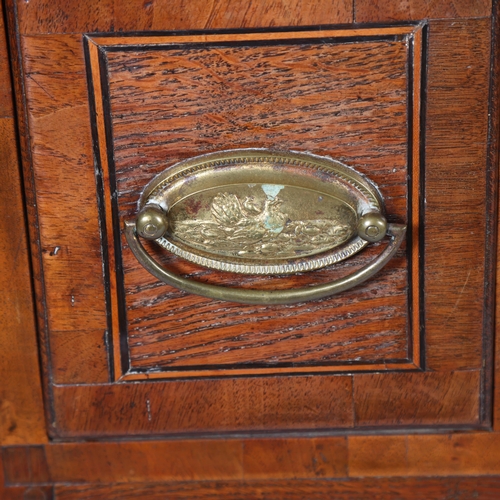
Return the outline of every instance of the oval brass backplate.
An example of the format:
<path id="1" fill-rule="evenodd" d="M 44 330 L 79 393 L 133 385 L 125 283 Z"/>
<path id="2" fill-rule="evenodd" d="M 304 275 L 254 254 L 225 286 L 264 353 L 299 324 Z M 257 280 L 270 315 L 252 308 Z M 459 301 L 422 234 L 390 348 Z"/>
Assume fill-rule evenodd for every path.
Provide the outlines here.
<path id="1" fill-rule="evenodd" d="M 239 149 L 208 154 L 186 160 L 168 168 L 146 186 L 139 202 L 139 214 L 136 221 L 137 234 L 145 238 L 155 240 L 160 246 L 183 258 L 212 269 L 251 274 L 280 274 L 301 272 L 321 268 L 343 260 L 358 252 L 369 243 L 383 239 L 387 229 L 382 198 L 375 185 L 354 170 L 332 159 L 305 153 L 276 151 L 257 149 Z"/>

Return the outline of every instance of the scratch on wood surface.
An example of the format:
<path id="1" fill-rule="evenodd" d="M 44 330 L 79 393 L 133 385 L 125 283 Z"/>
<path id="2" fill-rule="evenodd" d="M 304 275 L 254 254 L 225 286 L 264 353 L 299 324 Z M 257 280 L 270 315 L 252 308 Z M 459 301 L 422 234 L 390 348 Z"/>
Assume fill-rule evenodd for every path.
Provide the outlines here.
<path id="1" fill-rule="evenodd" d="M 471 268 L 468 272 L 466 279 L 461 289 L 458 297 L 451 311 L 447 316 L 446 320 L 448 320 L 452 315 L 457 308 L 469 280 L 470 275 L 472 271 Z"/>
<path id="2" fill-rule="evenodd" d="M 46 90 L 44 86 L 43 86 L 36 80 L 35 80 L 31 74 L 27 74 L 27 78 L 31 79 L 38 87 L 52 99 L 54 99 L 54 97 L 51 93 Z"/>
<path id="3" fill-rule="evenodd" d="M 147 401 L 146 399 L 146 406 L 148 418 L 148 421 L 151 421 L 152 419 L 151 406 L 149 398 Z"/>

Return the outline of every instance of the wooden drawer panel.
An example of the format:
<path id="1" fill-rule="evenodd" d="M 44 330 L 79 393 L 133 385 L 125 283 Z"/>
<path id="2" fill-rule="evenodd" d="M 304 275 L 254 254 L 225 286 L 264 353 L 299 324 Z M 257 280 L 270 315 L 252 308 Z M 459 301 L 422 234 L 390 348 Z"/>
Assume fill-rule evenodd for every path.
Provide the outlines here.
<path id="1" fill-rule="evenodd" d="M 32 169 L 35 191 L 30 194 L 31 211 L 36 207 L 41 249 L 42 346 L 52 435 L 61 437 L 295 430 L 354 429 L 358 427 L 417 426 L 481 427 L 489 424 L 489 337 L 483 334 L 488 304 L 484 299 L 484 285 L 491 278 L 484 249 L 490 218 L 485 210 L 487 187 L 487 146 L 490 25 L 489 18 L 404 25 L 300 30 L 251 30 L 220 33 L 162 33 L 119 36 L 72 34 L 21 36 L 20 45 L 25 63 L 26 108 L 32 149 Z M 263 147 L 301 150 L 335 157 L 373 179 L 380 186 L 393 221 L 410 223 L 409 238 L 394 260 L 374 279 L 337 297 L 293 306 L 236 306 L 189 295 L 159 283 L 136 263 L 121 234 L 123 220 L 132 216 L 142 187 L 156 174 L 178 160 L 231 147 Z M 340 265 L 308 274 L 271 279 L 212 272 L 156 252 L 162 263 L 193 279 L 246 287 L 289 287 L 324 282 L 360 266 L 380 251 L 381 243 Z M 25 12 L 21 29 L 31 32 L 34 28 Z"/>
<path id="2" fill-rule="evenodd" d="M 420 99 L 421 26 L 364 30 L 337 30 L 318 32 L 261 33 L 129 38 L 89 38 L 89 53 L 97 115 L 96 127 L 104 182 L 103 196 L 106 214 L 100 224 L 107 230 L 112 289 L 114 343 L 122 348 L 116 370 L 129 378 L 150 372 L 155 376 L 209 375 L 229 373 L 279 372 L 371 369 L 375 367 L 414 368 L 419 364 L 418 316 L 411 317 L 410 309 L 418 311 L 418 271 L 408 268 L 412 259 L 402 251 L 383 272 L 366 286 L 331 299 L 289 306 L 243 306 L 189 295 L 162 284 L 141 267 L 123 239 L 120 247 L 115 243 L 124 221 L 135 215 L 142 186 L 168 166 L 189 156 L 235 147 L 266 147 L 270 149 L 312 151 L 347 161 L 378 184 L 385 197 L 390 221 L 409 221 L 417 236 L 419 202 L 418 122 Z M 324 282 L 369 262 L 385 243 L 359 257 L 329 269 L 281 279 L 211 272 L 149 248 L 170 268 L 195 279 L 235 286 L 282 288 Z M 418 240 L 407 250 L 418 261 Z"/>

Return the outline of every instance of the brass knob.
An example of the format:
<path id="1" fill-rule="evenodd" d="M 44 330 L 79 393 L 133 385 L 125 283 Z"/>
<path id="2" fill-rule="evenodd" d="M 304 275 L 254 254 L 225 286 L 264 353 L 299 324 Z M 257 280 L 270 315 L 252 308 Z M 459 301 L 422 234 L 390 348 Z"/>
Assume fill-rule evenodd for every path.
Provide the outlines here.
<path id="1" fill-rule="evenodd" d="M 157 205 L 147 205 L 142 208 L 137 217 L 136 222 L 136 232 L 142 237 L 149 240 L 154 240 L 163 236 L 168 228 L 168 221 L 166 213 Z"/>
<path id="2" fill-rule="evenodd" d="M 382 240 L 385 236 L 387 232 L 387 221 L 381 213 L 377 212 L 370 212 L 361 217 L 358 223 L 358 235 L 367 242 L 377 242 Z"/>

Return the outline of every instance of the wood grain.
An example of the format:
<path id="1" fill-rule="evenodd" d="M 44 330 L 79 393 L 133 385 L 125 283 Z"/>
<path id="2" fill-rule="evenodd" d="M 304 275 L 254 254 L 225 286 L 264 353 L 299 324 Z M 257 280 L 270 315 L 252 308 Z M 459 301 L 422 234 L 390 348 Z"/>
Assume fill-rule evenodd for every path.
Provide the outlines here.
<path id="1" fill-rule="evenodd" d="M 499 446 L 500 442 L 500 434 L 496 433 L 484 432 L 485 433 L 442 434 L 383 436 L 348 436 L 349 462 L 349 472 L 352 477 L 379 477 L 402 476 L 452 476 L 485 474 L 494 475 L 500 466 Z"/>
<path id="2" fill-rule="evenodd" d="M 245 479 L 260 478 L 265 476 L 270 479 L 316 477 L 347 477 L 347 443 L 345 437 L 331 437 L 333 438 L 307 439 L 302 438 L 292 439 L 288 438 L 259 440 L 247 440 L 244 444 L 243 453 L 244 475 Z"/>
<path id="3" fill-rule="evenodd" d="M 54 491 L 53 486 L 48 486 L 20 487 L 9 487 L 4 489 L 0 487 L 0 493 L 3 500 L 54 500 Z"/>
<path id="4" fill-rule="evenodd" d="M 133 483 L 148 481 L 208 480 L 214 477 L 222 479 L 247 478 L 255 478 L 346 477 L 347 450 L 345 438 L 335 437 L 318 440 L 303 438 L 260 440 L 247 440 L 243 443 L 239 440 L 183 440 L 181 448 L 176 441 L 167 442 L 109 443 L 105 446 L 98 443 L 76 444 L 67 444 L 48 447 L 46 451 L 53 482 L 72 483 L 79 482 L 104 483 L 115 482 L 120 476 L 122 467 L 129 467 L 128 480 Z M 89 453 L 93 455 L 95 468 L 88 461 Z M 25 483 L 19 475 L 19 484 Z"/>
<path id="5" fill-rule="evenodd" d="M 116 168 L 118 205 L 121 217 L 130 219 L 134 215 L 141 188 L 150 178 L 181 158 L 219 149 L 252 146 L 313 151 L 341 158 L 370 176 L 386 194 L 388 212 L 393 219 L 406 220 L 406 155 L 407 47 L 400 41 L 329 44 L 313 42 L 309 44 L 219 47 L 148 50 L 144 40 L 140 49 L 107 53 L 107 58 L 113 139 L 113 155 Z M 296 364 L 356 361 L 360 363 L 379 361 L 384 363 L 408 357 L 410 338 L 407 326 L 406 272 L 404 260 L 396 260 L 376 284 L 378 292 L 374 298 L 362 290 L 355 309 L 350 295 L 309 304 L 280 308 L 265 306 L 234 306 L 189 296 L 157 283 L 143 271 L 129 251 L 124 258 L 131 369 L 188 367 L 261 364 L 273 366 L 292 361 Z M 214 278 L 226 284 L 274 286 L 269 279 L 229 275 Z M 312 279 L 308 276 L 285 280 L 277 286 L 303 285 Z M 209 318 L 217 317 L 217 328 L 211 328 Z M 311 276 L 316 281 L 326 275 L 324 271 Z M 169 259 L 168 265 L 175 268 L 177 259 Z M 301 33 L 291 33 L 290 37 L 305 38 Z M 312 316 L 324 318 L 319 324 Z M 250 331 L 241 327 L 252 324 Z M 285 331 L 282 317 L 287 318 Z"/>
<path id="6" fill-rule="evenodd" d="M 30 457 L 47 455 L 47 477 L 57 485 L 55 495 L 66 500 L 88 499 L 167 498 L 268 498 L 411 499 L 474 498 L 497 499 L 500 495 L 500 441 L 498 433 L 487 432 L 446 435 L 348 436 L 346 446 L 330 444 L 328 438 L 281 440 L 251 440 L 156 441 L 81 443 L 54 443 L 28 452 Z M 484 212 L 467 209 L 467 224 L 460 220 L 462 232 L 473 231 L 473 242 L 457 257 L 464 240 L 458 227 L 451 232 L 451 240 L 445 244 L 438 230 L 448 227 L 460 214 L 458 206 L 463 195 L 469 207 L 485 207 L 486 181 L 482 151 L 487 149 L 484 134 L 489 26 L 487 22 L 468 21 L 462 24 L 431 23 L 430 62 L 429 98 L 428 133 L 433 143 L 428 144 L 427 197 L 431 196 L 432 237 L 426 252 L 431 255 L 428 275 L 432 286 L 425 307 L 432 312 L 425 325 L 430 339 L 426 352 L 433 370 L 480 367 L 481 348 L 477 339 L 482 326 L 481 314 L 488 314 L 481 293 L 481 274 L 485 267 L 473 250 L 474 244 L 483 254 L 486 226 L 469 225 L 484 220 Z M 51 3 L 33 0 L 18 3 L 22 29 L 40 33 L 52 30 L 126 27 L 132 29 L 172 26 L 192 28 L 207 25 L 207 10 L 214 11 L 212 25 L 275 23 L 307 23 L 306 10 L 313 23 L 320 24 L 336 15 L 329 2 L 313 2 L 291 9 L 293 20 L 278 2 L 254 3 L 245 11 L 230 12 L 229 2 L 170 2 L 170 11 L 160 2 L 130 4 L 134 8 L 120 10 L 106 2 L 86 2 L 81 5 L 60 0 Z M 487 2 L 385 2 L 358 1 L 358 22 L 386 21 L 388 16 L 484 16 Z M 92 401 L 81 387 L 82 403 L 68 396 L 67 408 L 76 402 L 82 412 L 90 412 L 80 420 L 96 418 L 106 411 L 109 386 L 103 385 L 99 396 Z M 52 486 L 26 485 L 0 489 L 1 499 L 48 499 L 53 497 Z M 58 366 L 66 369 L 69 382 L 79 378 L 70 359 L 78 338 L 78 332 Z M 6 466 L 11 478 L 34 481 L 22 459 L 17 470 L 11 463 Z M 10 369 L 18 365 L 9 347 L 3 358 Z M 453 207 L 448 219 L 445 205 L 438 204 L 440 191 Z M 29 198 L 30 223 L 36 227 L 33 198 Z M 51 112 L 50 97 L 38 99 L 39 106 Z M 351 479 L 330 479 L 339 470 L 347 471 Z M 13 377 L 9 369 L 1 383 L 10 389 Z M 449 188 L 457 182 L 461 188 L 454 199 Z M 77 80 L 64 83 L 67 92 L 73 85 L 84 88 Z M 417 400 L 423 400 L 425 392 L 417 382 Z M 35 351 L 32 344 L 23 348 L 22 357 Z M 460 74 L 453 74 L 451 59 L 455 57 Z M 16 462 L 25 452 L 16 448 L 12 460 Z M 440 271 L 442 264 L 455 263 L 449 272 Z M 38 467 L 37 481 L 48 480 Z M 21 368 L 30 372 L 34 363 L 26 362 Z M 75 110 L 86 124 L 89 115 Z M 39 393 L 36 376 L 29 383 Z M 15 336 L 19 338 L 32 331 L 32 326 Z M 101 338 L 102 329 L 95 327 L 96 339 Z M 40 403 L 22 408 L 39 410 Z M 370 8 L 362 19 L 362 5 Z M 155 385 L 146 383 L 141 385 L 146 391 Z M 458 395 L 457 385 L 446 386 Z M 67 292 L 60 301 L 67 306 Z M 444 397 L 445 409 L 453 407 Z M 291 461 L 288 452 L 301 459 Z M 85 377 L 93 378 L 91 366 Z M 0 457 L 0 485 L 3 470 Z M 315 477 L 297 481 L 294 477 Z M 23 384 L 16 387 L 24 395 Z M 75 329 L 66 325 L 66 333 Z M 92 403 L 102 407 L 92 410 Z"/>
<path id="7" fill-rule="evenodd" d="M 408 21 L 422 19 L 436 19 L 447 18 L 454 19 L 476 17 L 487 17 L 491 15 L 492 5 L 492 0 L 442 0 L 438 1 L 422 0 L 406 0 L 396 1 L 374 0 L 354 0 L 355 18 L 355 22 Z"/>
<path id="8" fill-rule="evenodd" d="M 231 380 L 227 379 L 158 382 L 145 388 L 140 384 L 126 384 L 89 387 L 55 387 L 58 432 L 60 437 L 100 435 L 116 435 L 166 432 L 170 433 L 288 429 L 310 429 L 358 426 L 370 426 L 479 425 L 479 372 L 457 372 L 450 374 L 444 373 L 372 374 L 354 376 L 354 416 L 352 412 L 350 376 L 310 376 Z"/>
<path id="9" fill-rule="evenodd" d="M 408 355 L 408 338 L 405 310 L 407 306 L 405 281 L 406 273 L 400 269 L 405 265 L 404 257 L 400 256 L 375 279 L 362 288 L 345 293 L 340 297 L 297 306 L 244 306 L 213 301 L 184 294 L 165 285 L 159 285 L 134 264 L 136 271 L 132 277 L 142 278 L 141 285 L 130 285 L 129 290 L 137 289 L 141 296 L 131 296 L 128 316 L 131 332 L 129 343 L 133 368 L 166 368 L 174 371 L 178 367 L 220 367 L 232 364 L 251 364 L 272 367 L 292 362 L 297 366 L 341 366 L 344 362 L 355 361 L 361 366 L 368 361 L 388 363 L 395 359 L 405 359 Z M 352 271 L 352 265 L 345 265 L 336 270 L 347 274 Z M 244 280 L 240 277 L 233 277 L 229 284 L 241 285 Z M 212 326 L 211 317 L 217 318 L 217 327 Z M 195 280 L 200 277 L 200 271 L 191 274 Z M 355 267 L 370 259 L 365 256 Z M 387 293 L 380 292 L 381 286 L 387 286 Z M 262 280 L 257 280 L 256 286 L 262 286 Z"/>
<path id="10" fill-rule="evenodd" d="M 6 28 L 4 24 L 3 13 L 3 8 L 1 9 L 2 15 L 0 18 L 0 118 L 14 117 L 13 100 L 10 68 L 9 61 L 9 56 L 7 46 Z"/>
<path id="11" fill-rule="evenodd" d="M 105 332 L 101 330 L 94 331 L 90 330 L 77 331 L 51 331 L 51 364 L 53 380 L 55 384 L 87 383 L 91 380 L 97 382 L 105 382 L 109 381 L 108 367 L 106 363 L 107 355 L 107 341 Z"/>
<path id="12" fill-rule="evenodd" d="M 3 460 L 9 459 L 10 463 L 5 465 L 7 485 L 68 484 L 110 485 L 126 478 L 128 483 L 140 487 L 140 483 L 154 483 L 188 481 L 262 481 L 266 480 L 371 478 L 374 484 L 378 478 L 441 477 L 490 475 L 500 475 L 500 434 L 487 432 L 446 434 L 356 435 L 330 437 L 322 436 L 257 437 L 221 439 L 217 438 L 133 441 L 53 443 L 40 447 L 11 447 L 3 450 Z"/>
<path id="13" fill-rule="evenodd" d="M 19 33 L 24 34 L 78 33 L 113 30 L 113 15 L 114 9 L 113 0 L 92 0 L 84 2 L 74 2 L 70 0 L 37 0 L 26 2 L 16 2 L 17 14 L 19 21 Z"/>
<path id="14" fill-rule="evenodd" d="M 242 476 L 242 459 L 243 451 L 240 441 L 210 439 L 206 440 L 184 441 L 180 448 L 176 441 L 161 441 L 116 443 L 68 443 L 46 449 L 47 457 L 53 482 L 96 482 L 104 483 L 115 482 L 125 472 L 130 482 L 140 482 L 154 476 L 156 481 L 165 481 L 183 477 L 187 480 L 206 480 L 212 477 L 230 478 Z M 90 454 L 94 459 L 88 461 Z M 126 463 L 126 473 L 123 467 Z"/>
<path id="15" fill-rule="evenodd" d="M 382 436 L 372 435 L 369 436 L 359 435 L 348 436 L 349 464 L 349 475 L 352 477 L 374 477 L 385 476 L 390 469 L 392 476 L 406 476 L 408 468 L 408 460 L 407 435 L 386 435 Z"/>
<path id="16" fill-rule="evenodd" d="M 408 436 L 408 471 L 410 475 L 425 474 L 454 475 L 461 475 L 494 474 L 500 465 L 500 458 L 498 454 L 499 434 L 484 433 L 479 435 L 457 435 L 433 437 L 429 436 Z"/>
<path id="17" fill-rule="evenodd" d="M 50 475 L 47 462 L 45 455 L 45 448 L 42 446 L 15 446 L 2 449 L 2 457 L 4 466 L 5 484 L 38 484 L 50 482 Z"/>
<path id="18" fill-rule="evenodd" d="M 237 30 L 170 31 L 164 31 L 151 34 L 144 32 L 126 34 L 126 45 L 132 45 L 136 46 L 145 44 L 155 46 L 162 46 L 174 43 L 179 45 L 201 41 L 206 44 L 214 42 L 233 42 L 237 39 L 241 42 L 264 41 L 272 42 L 290 40 L 291 34 L 296 36 L 300 32 L 303 38 L 320 40 L 326 37 L 336 39 L 369 36 L 373 34 L 373 27 L 359 26 L 354 25 L 350 26 L 343 25 L 337 26 L 321 26 L 321 29 L 314 27 L 271 27 L 266 30 L 259 29 Z M 377 37 L 392 36 L 399 37 L 410 34 L 423 25 L 419 23 L 406 24 L 400 25 L 384 25 L 377 28 Z M 114 47 L 119 46 L 123 49 L 124 41 L 123 34 L 90 34 L 86 36 L 99 46 Z M 345 43 L 348 40 L 340 40 Z"/>
<path id="19" fill-rule="evenodd" d="M 306 376 L 259 378 L 187 380 L 149 383 L 136 383 L 84 386 L 55 387 L 56 432 L 59 437 L 110 436 L 128 436 L 149 433 L 155 434 L 176 433 L 294 429 L 347 428 L 353 426 L 352 401 L 352 382 L 350 376 Z"/>
<path id="20" fill-rule="evenodd" d="M 309 150 L 345 161 L 367 174 L 387 192 L 387 212 L 395 217 L 404 217 L 406 188 L 403 182 L 406 157 L 406 68 L 407 54 L 404 42 L 371 42 L 339 44 L 299 43 L 253 47 L 197 47 L 159 51 L 147 50 L 111 52 L 107 55 L 118 197 L 121 214 L 130 215 L 135 212 L 135 203 L 141 187 L 167 165 L 189 156 L 230 147 L 261 147 Z M 387 177 L 387 163 L 397 170 Z M 341 127 L 348 120 L 350 127 Z M 301 35 L 290 33 L 292 39 Z"/>
<path id="21" fill-rule="evenodd" d="M 107 328 L 97 206 L 96 183 L 94 173 L 87 91 L 81 37 L 77 36 L 54 37 L 48 36 L 43 38 L 27 37 L 23 40 L 26 71 L 26 84 L 29 94 L 27 107 L 32 140 L 33 164 L 37 172 L 35 176 L 38 211 L 44 214 L 39 225 L 44 276 L 44 292 L 47 305 L 48 327 L 51 333 L 50 346 L 54 356 L 54 375 L 56 383 L 103 382 L 108 380 L 108 361 L 105 349 L 101 348 L 104 334 Z M 91 359 L 90 362 L 75 356 L 75 348 L 78 342 Z"/>
<path id="22" fill-rule="evenodd" d="M 134 499 L 162 500 L 166 497 L 170 500 L 207 500 L 216 498 L 222 500 L 263 500 L 268 499 L 301 500 L 305 498 L 309 500 L 322 500 L 329 498 L 340 500 L 370 500 L 374 499 L 395 500 L 403 499 L 408 500 L 441 500 L 445 499 L 466 500 L 477 498 L 484 500 L 496 500 L 500 492 L 500 477 L 485 477 L 464 478 L 411 478 L 377 479 L 326 480 L 250 481 L 188 482 L 165 484 L 143 484 L 139 485 L 123 484 L 94 486 L 90 485 L 58 486 L 56 490 L 57 500 L 130 500 Z"/>
<path id="23" fill-rule="evenodd" d="M 38 361 L 36 331 L 33 306 L 26 227 L 24 214 L 15 123 L 10 80 L 10 73 L 4 25 L 0 14 L 0 202 L 0 231 L 3 236 L 0 240 L 0 341 L 2 347 L 2 360 L 0 367 L 0 445 L 47 442 L 43 412 L 41 384 Z"/>
<path id="24" fill-rule="evenodd" d="M 38 220 L 38 214 L 36 208 L 36 198 L 35 189 L 31 167 L 31 155 L 23 76 L 23 66 L 21 49 L 17 35 L 17 24 L 15 7 L 2 1 L 7 22 L 9 40 L 10 60 L 17 118 L 17 129 L 19 140 L 19 148 L 22 170 L 22 177 L 24 185 L 24 199 L 31 257 L 32 282 L 34 291 L 33 295 L 35 307 L 38 331 L 38 344 L 41 356 L 48 355 L 47 342 L 45 301 L 43 294 L 43 278 L 41 262 L 41 251 L 39 239 Z M 41 368 L 42 382 L 47 390 L 49 379 L 49 369 L 46 363 L 41 362 Z M 51 413 L 47 411 L 46 415 Z"/>
<path id="25" fill-rule="evenodd" d="M 411 374 L 409 385 L 400 389 L 405 407 L 394 414 L 406 425 L 431 425 L 448 415 L 455 424 L 476 423 L 476 402 L 468 409 L 459 401 L 463 394 L 472 399 L 472 387 L 478 392 L 478 386 L 470 382 L 458 391 L 453 370 L 472 369 L 471 381 L 482 365 L 482 336 L 484 305 L 483 289 L 485 266 L 484 256 L 476 256 L 476 249 L 484 246 L 486 227 L 484 210 L 486 178 L 485 171 L 488 71 L 490 25 L 488 20 L 467 20 L 455 22 L 432 22 L 430 27 L 426 167 L 426 303 L 426 357 L 431 370 L 440 370 L 450 389 L 449 396 L 433 408 L 437 413 L 433 421 L 422 405 L 425 384 L 433 375 L 422 375 L 414 399 L 406 397 L 417 374 Z M 54 287 L 48 287 L 49 322 L 55 332 L 75 331 L 75 340 L 64 351 L 64 335 L 58 335 L 60 382 L 102 381 L 107 360 L 99 348 L 106 327 L 99 250 L 95 247 L 98 227 L 88 105 L 83 69 L 83 53 L 79 36 L 23 37 L 21 46 L 27 72 L 26 81 L 30 133 L 25 133 L 23 120 L 20 128 L 34 146 L 34 187 L 30 178 L 29 148 L 25 146 L 28 192 L 36 188 L 39 200 L 31 196 L 28 201 L 34 245 L 39 226 L 42 234 L 44 276 L 35 271 L 38 300 L 42 301 L 41 280 L 49 277 Z M 61 435 L 122 434 L 131 429 L 137 434 L 206 429 L 207 424 L 220 429 L 264 428 L 265 422 L 248 410 L 255 394 L 269 383 L 236 379 L 230 383 L 216 380 L 215 403 L 226 409 L 225 421 L 219 422 L 209 408 L 214 400 L 202 400 L 214 381 L 186 383 L 172 381 L 174 403 L 200 424 L 198 429 L 193 421 L 181 422 L 179 416 L 163 413 L 154 419 L 148 412 L 148 403 L 162 404 L 164 383 L 124 384 L 117 387 L 106 385 L 57 388 L 56 408 Z M 299 407 L 299 383 L 287 385 L 281 394 L 273 387 L 275 402 L 255 405 L 260 408 L 274 404 L 270 422 L 273 427 L 315 426 L 352 425 L 352 413 L 345 410 L 352 397 L 343 395 L 335 410 L 331 410 L 332 400 L 325 397 L 314 411 L 317 399 L 326 389 L 318 382 L 307 394 L 306 408 Z M 83 322 L 89 320 L 89 334 L 96 336 L 89 342 L 98 361 L 96 370 L 87 362 L 88 375 L 78 378 L 78 371 L 70 362 Z M 68 4 L 49 20 L 40 2 L 40 24 L 31 25 L 40 33 L 72 26 L 95 24 L 95 3 L 82 8 L 88 16 L 83 22 L 74 17 L 64 20 Z M 58 199 L 71 208 L 67 216 L 84 245 L 74 248 L 54 207 Z M 375 148 L 359 168 L 385 182 L 384 172 L 367 166 L 383 163 Z M 19 4 L 19 17 L 23 31 L 37 16 Z M 391 417 L 378 406 L 373 414 L 367 411 L 367 421 L 391 422 Z M 75 186 L 75 179 L 79 182 L 84 208 L 66 194 Z M 216 133 L 210 138 L 203 138 L 205 148 L 219 147 Z M 195 398 L 202 401 L 203 416 L 193 409 Z M 243 133 L 243 124 L 237 122 L 226 129 Z M 229 401 L 238 400 L 236 413 L 229 414 Z M 155 148 L 146 144 L 140 151 L 148 155 Z M 184 270 L 205 279 L 195 267 Z M 92 257 L 87 266 L 80 266 L 84 255 Z M 387 138 L 381 142 L 390 149 L 396 147 Z M 93 235 L 85 246 L 84 236 L 89 229 Z M 398 192 L 393 200 L 404 200 L 404 193 Z M 322 384 L 335 377 L 317 377 Z M 137 409 L 130 407 L 134 398 L 140 403 Z M 439 386 L 430 383 L 430 388 L 441 394 Z M 313 140 L 299 137 L 306 146 L 308 140 L 318 149 Z M 60 172 L 67 172 L 63 187 Z M 286 403 L 279 399 L 286 395 L 292 402 Z M 103 409 L 109 399 L 112 411 Z M 369 388 L 373 386 L 380 375 L 375 375 Z M 50 57 L 44 57 L 43 50 L 50 50 Z M 237 22 L 251 22 L 244 16 Z M 221 402 L 216 400 L 223 386 Z M 75 215 L 80 209 L 83 216 L 79 219 Z M 124 154 L 122 161 L 133 161 Z M 459 409 L 456 415 L 451 414 L 453 408 Z"/>
<path id="26" fill-rule="evenodd" d="M 99 232 L 95 178 L 82 45 L 79 37 L 65 37 L 61 40 L 54 37 L 47 37 L 42 40 L 35 38 L 25 39 L 24 51 L 29 54 L 25 58 L 29 124 L 32 136 L 31 147 L 37 194 L 38 212 L 44 216 L 40 218 L 40 234 L 45 283 L 45 293 L 51 331 L 81 330 L 82 322 L 94 329 L 105 328 L 106 321 Z"/>
<path id="27" fill-rule="evenodd" d="M 354 379 L 355 422 L 358 427 L 384 425 L 388 426 L 434 424 L 470 424 L 479 423 L 480 372 L 467 371 L 450 373 L 401 373 L 357 375 Z"/>
<path id="28" fill-rule="evenodd" d="M 433 22 L 430 26 L 428 54 L 428 79 L 426 125 L 425 230 L 425 333 L 427 368 L 434 370 L 474 369 L 482 367 L 485 262 L 483 249 L 485 242 L 486 219 L 484 209 L 486 202 L 486 149 L 488 118 L 488 102 L 486 90 L 489 82 L 490 20 Z"/>
<path id="29" fill-rule="evenodd" d="M 251 2 L 222 0 L 194 0 L 187 3 L 183 0 L 156 0 L 152 3 L 141 0 L 131 0 L 124 2 L 109 0 L 94 0 L 78 3 L 67 0 L 32 0 L 28 2 L 18 2 L 18 16 L 20 20 L 20 33 L 27 34 L 74 33 L 120 31 L 177 30 L 282 26 L 291 25 L 339 24 L 353 22 L 352 0 L 338 0 L 333 5 L 331 1 L 309 2 L 302 0 L 260 0 Z"/>
<path id="30" fill-rule="evenodd" d="M 499 261 L 500 249 L 499 228 L 500 224 L 499 211 L 500 198 L 498 190 L 500 174 L 500 5 L 496 3 L 492 23 L 493 58 L 492 73 L 492 98 L 490 106 L 491 120 L 489 151 L 489 159 L 492 170 L 490 182 L 494 189 L 491 204 L 497 208 L 496 215 L 498 224 L 492 240 L 492 245 L 497 247 L 497 251 L 492 260 L 493 266 L 496 266 L 495 279 L 489 281 L 491 297 L 495 304 L 495 314 L 490 316 L 491 331 L 494 341 L 494 350 L 490 351 L 490 355 L 494 358 L 492 370 L 487 373 L 487 383 L 493 383 L 493 399 L 492 403 L 493 427 L 495 431 L 500 430 L 500 311 L 500 270 Z"/>
<path id="31" fill-rule="evenodd" d="M 46 440 L 44 426 L 41 385 L 38 362 L 36 335 L 29 269 L 29 260 L 20 181 L 14 118 L 0 118 L 0 162 L 2 166 L 0 170 L 0 205 L 3 215 L 0 219 L 0 229 L 4 237 L 0 239 L 0 266 L 2 270 L 0 274 L 0 340 L 5 358 L 10 362 L 0 364 L 0 377 L 3 382 L 0 386 L 0 444 L 10 444 L 31 442 L 42 442 Z"/>
<path id="32" fill-rule="evenodd" d="M 186 9 L 185 4 L 182 0 L 172 1 L 162 0 L 150 3 L 136 0 L 127 3 L 125 8 L 115 1 L 116 31 L 159 30 L 238 28 L 284 26 L 298 26 L 351 23 L 353 19 L 353 6 L 350 0 L 327 1 L 309 2 L 305 0 L 257 0 L 250 3 L 243 0 L 213 0 L 207 1 L 197 0 L 189 3 L 190 16 L 186 15 Z"/>

